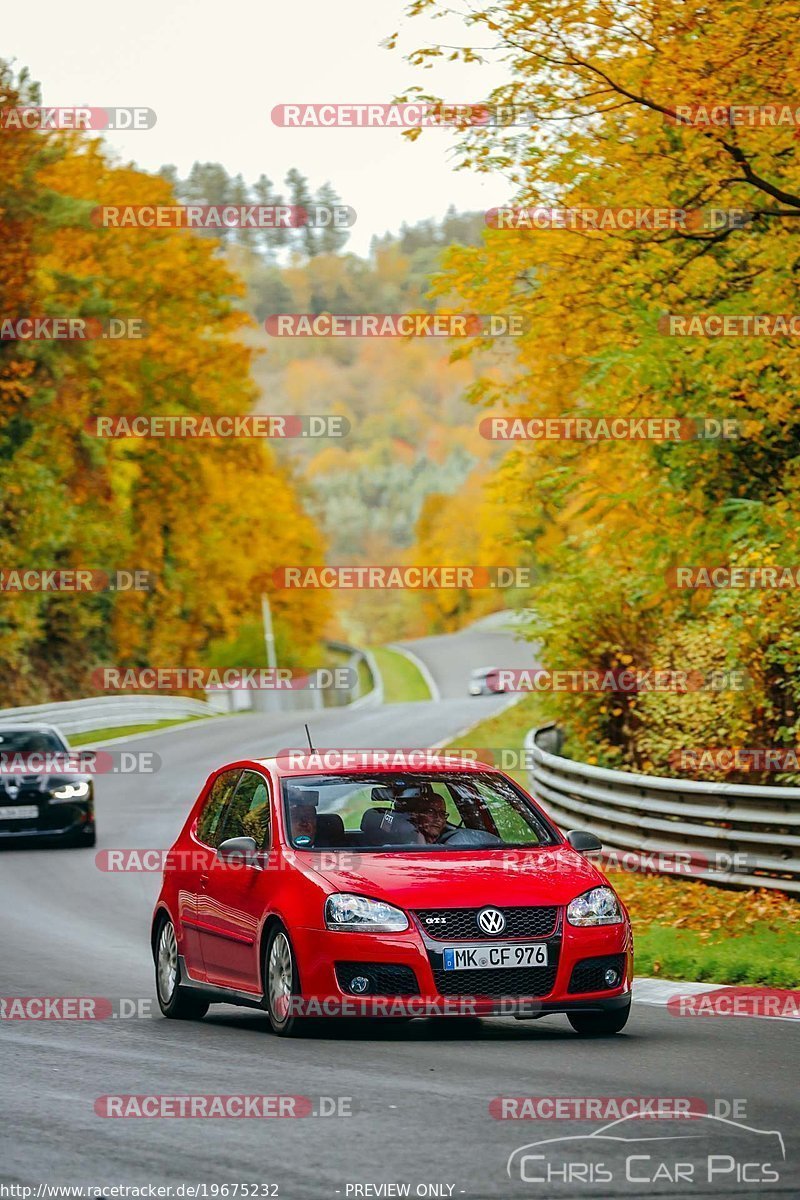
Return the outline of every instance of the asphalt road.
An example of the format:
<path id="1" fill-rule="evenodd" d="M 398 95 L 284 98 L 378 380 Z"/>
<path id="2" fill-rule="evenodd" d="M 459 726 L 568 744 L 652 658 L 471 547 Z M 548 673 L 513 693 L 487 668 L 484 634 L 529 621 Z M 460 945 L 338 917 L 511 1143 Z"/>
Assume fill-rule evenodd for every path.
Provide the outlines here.
<path id="1" fill-rule="evenodd" d="M 155 1003 L 148 943 L 149 917 L 160 880 L 156 874 L 108 874 L 97 869 L 94 850 L 5 850 L 0 856 L 0 993 L 4 996 L 97 996 L 110 998 L 117 1016 L 101 1021 L 0 1021 L 0 1181 L 7 1185 L 207 1185 L 232 1185 L 278 1185 L 257 1194 L 304 1200 L 407 1194 L 464 1197 L 586 1196 L 786 1196 L 798 1194 L 797 1022 L 732 1018 L 674 1018 L 664 1009 L 637 1004 L 624 1035 L 603 1041 L 582 1041 L 560 1016 L 522 1024 L 511 1019 L 417 1021 L 401 1026 L 322 1024 L 307 1039 L 275 1039 L 261 1013 L 217 1007 L 201 1022 L 190 1024 L 162 1020 Z M 109 776 L 99 787 L 100 848 L 169 846 L 210 769 L 231 757 L 266 754 L 302 742 L 298 715 L 234 717 L 130 742 L 130 749 L 153 748 L 163 761 L 155 776 Z M 409 644 L 424 658 L 442 690 L 443 701 L 314 714 L 313 727 L 317 746 L 411 746 L 433 744 L 501 705 L 504 698 L 468 698 L 463 686 L 471 666 L 524 665 L 532 653 L 492 626 Z M 739 1100 L 739 1125 L 783 1134 L 787 1161 L 776 1160 L 776 1138 L 715 1122 L 644 1122 L 624 1135 L 650 1139 L 666 1131 L 680 1135 L 678 1142 L 569 1142 L 572 1166 L 557 1162 L 558 1147 L 525 1164 L 528 1178 L 551 1171 L 550 1184 L 507 1177 L 506 1159 L 517 1148 L 537 1140 L 590 1134 L 605 1122 L 497 1120 L 489 1111 L 490 1101 L 497 1096 L 691 1097 L 713 1106 Z M 319 1114 L 326 1096 L 353 1114 L 289 1119 L 107 1119 L 95 1114 L 95 1100 L 105 1094 L 213 1094 L 308 1095 Z M 717 1154 L 715 1178 L 707 1182 L 707 1154 Z M 776 1172 L 778 1181 L 746 1182 Z"/>

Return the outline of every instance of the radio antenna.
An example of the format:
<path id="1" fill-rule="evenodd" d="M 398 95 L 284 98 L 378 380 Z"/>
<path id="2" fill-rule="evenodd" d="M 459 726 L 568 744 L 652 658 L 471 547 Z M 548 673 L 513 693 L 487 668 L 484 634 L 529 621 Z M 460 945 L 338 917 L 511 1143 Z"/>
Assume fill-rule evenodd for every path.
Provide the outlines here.
<path id="1" fill-rule="evenodd" d="M 306 723 L 304 726 L 306 733 L 309 748 L 312 752 L 316 752 L 315 751 L 310 733 L 308 724 Z"/>

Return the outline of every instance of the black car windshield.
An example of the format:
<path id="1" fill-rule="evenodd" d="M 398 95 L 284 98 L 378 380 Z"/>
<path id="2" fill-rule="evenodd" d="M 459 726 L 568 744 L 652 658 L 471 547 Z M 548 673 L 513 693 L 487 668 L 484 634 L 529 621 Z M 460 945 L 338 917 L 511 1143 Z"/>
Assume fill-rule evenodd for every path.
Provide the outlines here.
<path id="1" fill-rule="evenodd" d="M 68 749 L 63 740 L 52 730 L 39 730 L 6 728 L 0 730 L 0 754 L 53 753 L 66 752 Z"/>
<path id="2" fill-rule="evenodd" d="M 448 851 L 553 845 L 561 838 L 530 805 L 522 793 L 501 775 L 475 772 L 420 773 L 406 774 L 310 775 L 283 779 L 282 788 L 290 843 L 300 849 L 332 849 L 346 847 L 361 851 L 424 850 Z"/>

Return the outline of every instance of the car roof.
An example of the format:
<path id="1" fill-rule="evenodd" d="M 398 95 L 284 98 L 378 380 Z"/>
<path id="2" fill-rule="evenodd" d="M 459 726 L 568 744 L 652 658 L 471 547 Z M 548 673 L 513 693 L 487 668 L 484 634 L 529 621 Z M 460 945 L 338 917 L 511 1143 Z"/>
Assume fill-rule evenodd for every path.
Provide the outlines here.
<path id="1" fill-rule="evenodd" d="M 314 753 L 310 751 L 292 751 L 287 754 L 254 760 L 282 777 L 315 774 L 323 775 L 336 774 L 372 776 L 378 774 L 417 774 L 497 771 L 495 766 L 445 752 L 431 751 L 429 756 L 424 750 L 348 750 L 343 748 L 335 751 L 324 750 Z M 419 755 L 425 755 L 423 762 L 416 761 Z M 407 761 L 413 755 L 414 761 Z"/>

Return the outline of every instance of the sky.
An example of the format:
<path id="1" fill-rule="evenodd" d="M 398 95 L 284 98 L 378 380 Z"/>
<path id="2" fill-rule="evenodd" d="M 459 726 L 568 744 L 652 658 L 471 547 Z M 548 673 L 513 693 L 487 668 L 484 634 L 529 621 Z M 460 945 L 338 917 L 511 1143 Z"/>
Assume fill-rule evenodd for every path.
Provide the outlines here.
<path id="1" fill-rule="evenodd" d="M 217 161 L 252 183 L 262 172 L 278 184 L 295 165 L 315 187 L 328 180 L 358 215 L 347 248 L 364 255 L 373 236 L 429 216 L 441 217 L 451 203 L 459 210 L 483 210 L 509 201 L 503 178 L 455 170 L 453 130 L 432 129 L 412 144 L 391 129 L 290 129 L 273 126 L 270 114 L 276 103 L 387 102 L 414 83 L 453 102 L 479 102 L 499 79 L 500 67 L 441 63 L 431 70 L 412 69 L 402 52 L 431 41 L 459 44 L 471 38 L 460 18 L 408 20 L 401 0 L 298 0 L 293 4 L 266 0 L 139 0 L 128 9 L 100 0 L 84 0 L 77 8 L 56 0 L 37 0 L 37 4 L 4 7 L 0 54 L 41 82 L 44 105 L 139 106 L 156 110 L 155 128 L 108 134 L 105 139 L 121 159 L 154 171 L 171 162 L 184 177 L 194 161 Z M 400 49 L 388 52 L 379 43 L 400 30 Z"/>

